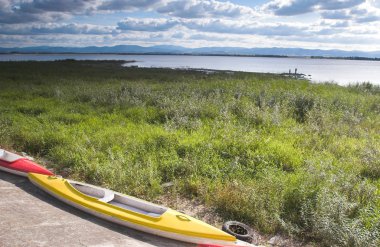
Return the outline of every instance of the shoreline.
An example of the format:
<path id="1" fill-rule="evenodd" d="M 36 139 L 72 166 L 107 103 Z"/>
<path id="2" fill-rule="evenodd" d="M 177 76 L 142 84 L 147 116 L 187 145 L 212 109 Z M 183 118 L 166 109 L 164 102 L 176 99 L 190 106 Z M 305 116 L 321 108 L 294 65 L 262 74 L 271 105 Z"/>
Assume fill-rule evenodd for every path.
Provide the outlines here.
<path id="1" fill-rule="evenodd" d="M 190 71 L 203 73 L 208 74 L 221 73 L 232 74 L 239 73 L 256 74 L 278 76 L 283 78 L 292 79 L 303 80 L 308 81 L 314 84 L 329 84 L 344 87 L 360 87 L 364 86 L 375 87 L 380 87 L 379 83 L 364 80 L 362 81 L 344 83 L 332 80 L 316 80 L 312 79 L 313 75 L 307 74 L 300 72 L 295 74 L 293 71 L 292 73 L 286 72 L 268 72 L 235 70 L 215 69 L 200 68 L 188 67 L 146 67 L 133 64 L 140 61 L 134 60 L 119 60 L 115 59 L 111 60 L 99 60 L 83 59 L 85 60 L 66 58 L 68 59 L 44 60 L 12 60 L 4 61 L 0 60 L 0 64 L 3 63 L 35 63 L 58 62 L 65 62 L 94 63 L 94 64 L 98 63 L 102 64 L 109 63 L 114 63 L 120 65 L 121 67 L 135 69 L 152 69 L 186 71 Z"/>
<path id="2" fill-rule="evenodd" d="M 353 56 L 346 57 L 332 56 L 303 56 L 281 55 L 251 54 L 253 55 L 247 54 L 248 55 L 242 54 L 224 54 L 202 53 L 198 54 L 186 53 L 153 53 L 155 52 L 149 53 L 130 53 L 126 52 L 114 53 L 110 52 L 110 53 L 105 52 L 99 53 L 94 53 L 90 52 L 88 53 L 66 52 L 7 52 L 3 52 L 5 53 L 0 53 L 0 57 L 2 55 L 143 55 L 154 56 L 158 55 L 163 56 L 210 56 L 233 57 L 243 57 L 276 58 L 289 58 L 312 59 L 322 59 L 343 60 L 347 60 L 370 61 L 380 61 L 380 58 L 363 57 Z"/>

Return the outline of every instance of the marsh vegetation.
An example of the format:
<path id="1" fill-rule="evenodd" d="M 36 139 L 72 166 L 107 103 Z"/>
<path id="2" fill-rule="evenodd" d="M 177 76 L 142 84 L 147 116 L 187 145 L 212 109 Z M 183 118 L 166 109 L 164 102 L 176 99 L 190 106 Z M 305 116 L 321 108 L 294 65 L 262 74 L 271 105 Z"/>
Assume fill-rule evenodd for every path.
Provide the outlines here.
<path id="1" fill-rule="evenodd" d="M 224 218 L 242 221 L 265 233 L 279 232 L 327 246 L 380 246 L 380 88 L 369 83 L 344 87 L 329 83 L 319 84 L 268 74 L 242 73 L 221 73 L 206 74 L 202 72 L 160 69 L 122 68 L 117 61 L 59 61 L 55 62 L 0 62 L 0 146 L 26 152 L 49 161 L 56 173 L 150 200 L 168 192 L 189 198 L 196 198 L 213 207 Z M 169 182 L 174 185 L 168 187 L 160 186 Z"/>

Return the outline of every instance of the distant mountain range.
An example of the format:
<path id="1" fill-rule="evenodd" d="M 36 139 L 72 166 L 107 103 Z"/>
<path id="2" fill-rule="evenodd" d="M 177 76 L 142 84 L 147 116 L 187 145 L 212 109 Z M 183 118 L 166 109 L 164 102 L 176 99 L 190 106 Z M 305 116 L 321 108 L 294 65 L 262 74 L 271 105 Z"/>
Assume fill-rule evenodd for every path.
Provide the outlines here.
<path id="1" fill-rule="evenodd" d="M 275 47 L 269 48 L 252 48 L 230 47 L 211 47 L 189 48 L 178 46 L 162 45 L 146 47 L 134 45 L 119 45 L 115 46 L 104 46 L 100 47 L 96 46 L 80 47 L 62 47 L 42 46 L 28 47 L 0 48 L 0 53 L 112 53 L 143 54 L 177 54 L 200 55 L 230 55 L 253 56 L 286 56 L 321 57 L 355 57 L 380 58 L 380 51 L 369 52 L 361 51 L 329 50 L 294 48 L 279 48 Z"/>

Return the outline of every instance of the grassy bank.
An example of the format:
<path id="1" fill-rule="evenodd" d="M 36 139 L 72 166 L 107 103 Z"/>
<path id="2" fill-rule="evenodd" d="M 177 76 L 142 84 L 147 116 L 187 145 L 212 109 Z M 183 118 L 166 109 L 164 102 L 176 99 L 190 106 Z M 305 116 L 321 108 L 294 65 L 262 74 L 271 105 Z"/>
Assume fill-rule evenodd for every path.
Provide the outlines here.
<path id="1" fill-rule="evenodd" d="M 215 207 L 223 218 L 243 221 L 265 233 L 280 232 L 315 241 L 321 245 L 356 246 L 379 246 L 380 232 L 380 88 L 368 84 L 346 87 L 329 84 L 317 84 L 270 75 L 245 73 L 225 73 L 205 74 L 201 72 L 158 69 L 121 68 L 119 62 L 62 61 L 58 62 L 0 62 L 0 146 L 26 152 L 50 161 L 58 174 L 100 185 L 143 198 L 152 199 L 169 192 L 203 200 L 205 204 Z M 160 185 L 171 181 L 173 186 L 164 188 Z"/>

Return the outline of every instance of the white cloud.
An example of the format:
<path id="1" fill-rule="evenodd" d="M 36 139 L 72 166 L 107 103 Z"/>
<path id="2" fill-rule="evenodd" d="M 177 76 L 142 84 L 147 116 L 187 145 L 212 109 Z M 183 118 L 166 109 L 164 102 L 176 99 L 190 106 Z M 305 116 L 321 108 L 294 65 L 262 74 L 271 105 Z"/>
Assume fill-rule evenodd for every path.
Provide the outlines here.
<path id="1" fill-rule="evenodd" d="M 254 17 L 256 14 L 252 8 L 240 5 L 234 4 L 230 2 L 222 2 L 214 0 L 177 0 L 175 1 L 171 1 L 160 7 L 156 9 L 160 13 L 166 14 L 177 17 L 188 18 L 195 18 L 216 17 L 237 18 L 235 17 L 249 16 Z"/>
<path id="2" fill-rule="evenodd" d="M 155 7 L 163 4 L 165 2 L 161 0 L 106 0 L 101 3 L 97 8 L 99 10 L 105 10 L 116 11 L 129 10 L 127 11 L 142 9 L 146 9 Z"/>
<path id="3" fill-rule="evenodd" d="M 336 11 L 327 11 L 321 12 L 321 16 L 326 19 L 346 20 L 352 19 L 352 15 L 351 17 L 348 10 L 338 10 Z"/>
<path id="4" fill-rule="evenodd" d="M 88 0 L 0 0 L 0 23 L 14 24 L 23 23 L 49 22 L 65 20 L 77 15 L 90 15 L 106 11 L 111 12 L 141 10 L 147 10 L 145 9 L 156 7 L 165 3 L 165 0 Z"/>
<path id="5" fill-rule="evenodd" d="M 82 45 L 144 44 L 171 44 L 192 46 L 203 45 L 259 47 L 266 46 L 287 46 L 316 47 L 320 44 L 327 48 L 331 47 L 340 48 L 348 46 L 366 49 L 373 49 L 380 46 L 377 42 L 380 38 L 380 0 L 273 0 L 262 6 L 250 7 L 227 1 L 209 0 L 58 0 L 0 0 L 0 46 L 14 43 L 13 46 L 24 46 L 30 44 L 65 45 L 69 43 L 75 45 Z M 101 25 L 102 20 L 107 20 L 107 25 Z M 57 37 L 62 38 L 61 42 Z"/>
<path id="6" fill-rule="evenodd" d="M 146 31 L 153 32 L 162 31 L 170 29 L 179 23 L 179 21 L 174 19 L 168 19 L 160 18 L 156 19 L 148 18 L 127 18 L 117 23 L 118 27 L 118 29 L 122 30 L 135 31 Z"/>
<path id="7" fill-rule="evenodd" d="M 304 33 L 308 27 L 297 24 L 290 25 L 281 23 L 266 23 L 264 24 L 259 22 L 253 21 L 244 21 L 228 20 L 210 19 L 206 19 L 208 20 L 190 21 L 186 20 L 181 24 L 188 28 L 204 32 L 221 33 L 248 34 L 252 34 L 268 36 L 285 36 L 300 35 Z"/>
<path id="8" fill-rule="evenodd" d="M 48 23 L 44 24 L 38 23 L 36 24 L 0 24 L 0 34 L 17 35 L 32 35 L 55 34 L 87 34 L 92 35 L 107 34 L 111 34 L 116 32 L 116 27 L 110 26 L 104 26 L 87 24 L 65 23 L 59 23 L 61 24 L 53 23 Z"/>
<path id="9" fill-rule="evenodd" d="M 84 1 L 76 0 L 39 0 L 27 1 L 5 0 L 0 1 L 1 6 L 0 11 L 0 23 L 22 23 L 41 22 L 45 22 L 58 21 L 70 18 L 74 14 L 82 14 L 89 13 L 95 10 L 94 6 L 98 5 L 98 0 L 88 0 Z"/>
<path id="10" fill-rule="evenodd" d="M 378 0 L 368 0 L 368 3 L 372 6 L 378 8 L 380 8 L 380 1 Z"/>
<path id="11" fill-rule="evenodd" d="M 325 11 L 321 12 L 321 16 L 326 19 L 347 20 L 352 20 L 359 23 L 363 23 L 380 21 L 380 9 L 374 7 L 370 2 L 366 2 L 362 4 L 349 9 L 330 11 Z"/>
<path id="12" fill-rule="evenodd" d="M 108 0 L 110 1 L 105 1 L 96 8 L 99 10 L 122 11 L 141 10 L 153 10 L 159 13 L 175 17 L 190 18 L 218 17 L 231 18 L 235 18 L 245 16 L 255 16 L 256 14 L 255 10 L 249 7 L 228 2 L 213 0 L 141 0 L 137 1 L 135 0 Z"/>
<path id="13" fill-rule="evenodd" d="M 323 10 L 336 10 L 350 8 L 356 6 L 365 2 L 367 0 L 274 0 L 266 4 L 265 4 L 263 9 L 268 10 L 273 12 L 277 15 L 284 16 L 289 16 L 302 14 L 309 13 L 314 11 Z"/>
<path id="14" fill-rule="evenodd" d="M 25 1 L 11 0 L 0 0 L 0 23 L 20 23 L 43 22 L 48 22 L 66 20 L 75 15 L 90 15 L 102 12 L 110 13 L 115 12 L 147 11 L 147 10 L 175 17 L 190 18 L 220 17 L 227 18 L 253 17 L 257 14 L 252 8 L 228 2 L 223 2 L 215 0 L 29 0 Z"/>
<path id="15" fill-rule="evenodd" d="M 307 31 L 307 27 L 299 24 L 297 25 L 291 25 L 279 23 L 263 24 L 253 21 L 230 20 L 212 19 L 184 19 L 180 18 L 174 19 L 166 19 L 158 18 L 160 19 L 144 18 L 128 18 L 118 23 L 118 29 L 126 31 L 144 31 L 155 32 L 168 30 L 176 26 L 181 26 L 189 29 L 203 32 L 218 33 L 247 34 L 267 35 L 268 36 L 284 36 L 299 35 Z"/>

